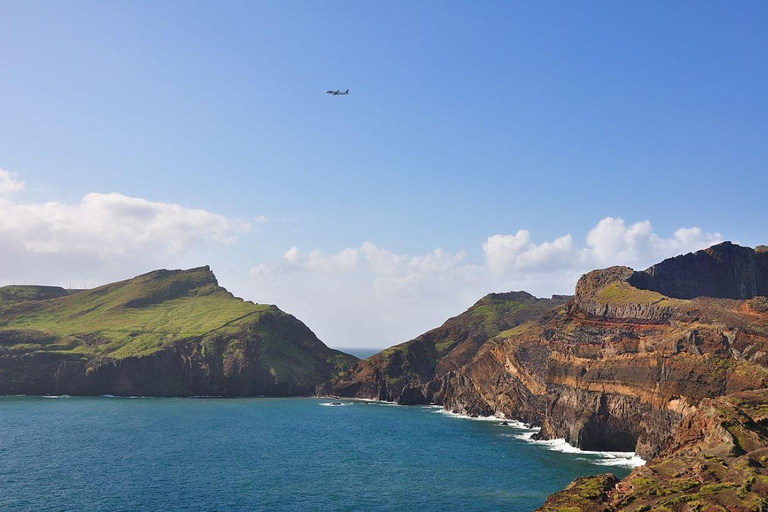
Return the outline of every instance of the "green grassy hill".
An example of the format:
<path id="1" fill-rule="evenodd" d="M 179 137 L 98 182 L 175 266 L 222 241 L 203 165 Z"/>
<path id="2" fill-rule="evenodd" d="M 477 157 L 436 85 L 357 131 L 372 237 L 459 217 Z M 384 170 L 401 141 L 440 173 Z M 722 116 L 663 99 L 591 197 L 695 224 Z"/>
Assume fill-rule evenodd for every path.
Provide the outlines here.
<path id="1" fill-rule="evenodd" d="M 0 373 L 0 394 L 26 393 L 196 395 L 307 394 L 316 385 L 354 363 L 356 358 L 328 348 L 301 322 L 271 305 L 256 304 L 238 299 L 220 286 L 208 266 L 182 271 L 158 270 L 135 278 L 72 294 L 60 288 L 46 287 L 0 287 Z"/>

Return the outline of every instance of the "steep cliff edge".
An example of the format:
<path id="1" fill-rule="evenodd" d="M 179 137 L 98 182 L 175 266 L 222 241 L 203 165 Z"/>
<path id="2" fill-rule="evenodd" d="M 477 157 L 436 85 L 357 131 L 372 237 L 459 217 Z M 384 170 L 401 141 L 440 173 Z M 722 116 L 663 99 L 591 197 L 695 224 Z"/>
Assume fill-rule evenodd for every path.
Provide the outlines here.
<path id="1" fill-rule="evenodd" d="M 238 299 L 220 287 L 208 266 L 182 271 L 159 270 L 128 280 L 73 294 L 52 287 L 6 287 L 13 299 L 0 304 L 0 394 L 142 395 L 165 396 L 214 395 L 229 396 L 310 394 L 317 385 L 355 362 L 356 358 L 328 348 L 302 323 L 274 306 L 255 304 Z"/>

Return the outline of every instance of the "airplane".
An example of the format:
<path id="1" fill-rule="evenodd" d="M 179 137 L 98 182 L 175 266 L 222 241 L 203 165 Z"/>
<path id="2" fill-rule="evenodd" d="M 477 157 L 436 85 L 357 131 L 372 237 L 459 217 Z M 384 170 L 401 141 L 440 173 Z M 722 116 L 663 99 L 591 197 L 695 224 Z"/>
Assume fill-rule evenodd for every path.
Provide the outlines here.
<path id="1" fill-rule="evenodd" d="M 346 89 L 346 91 L 342 92 L 339 90 L 329 90 L 325 92 L 328 94 L 330 94 L 334 96 L 341 95 L 348 95 L 349 93 L 349 89 Z"/>

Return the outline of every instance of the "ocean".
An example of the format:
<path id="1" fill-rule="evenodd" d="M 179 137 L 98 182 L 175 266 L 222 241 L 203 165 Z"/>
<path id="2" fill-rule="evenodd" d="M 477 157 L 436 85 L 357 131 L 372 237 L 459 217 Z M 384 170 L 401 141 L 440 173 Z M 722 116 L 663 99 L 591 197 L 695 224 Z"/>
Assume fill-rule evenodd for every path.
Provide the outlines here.
<path id="1" fill-rule="evenodd" d="M 584 453 L 560 442 L 534 442 L 529 439 L 533 431 L 516 422 L 501 426 L 501 420 L 473 420 L 455 416 L 435 407 L 404 407 L 373 402 L 342 400 L 340 406 L 327 399 L 302 398 L 274 399 L 63 397 L 0 397 L 0 511 L 165 511 L 188 510 L 215 511 L 287 510 L 292 511 L 405 511 L 496 510 L 531 511 L 578 476 L 611 472 L 622 478 L 639 461 L 627 454 Z"/>

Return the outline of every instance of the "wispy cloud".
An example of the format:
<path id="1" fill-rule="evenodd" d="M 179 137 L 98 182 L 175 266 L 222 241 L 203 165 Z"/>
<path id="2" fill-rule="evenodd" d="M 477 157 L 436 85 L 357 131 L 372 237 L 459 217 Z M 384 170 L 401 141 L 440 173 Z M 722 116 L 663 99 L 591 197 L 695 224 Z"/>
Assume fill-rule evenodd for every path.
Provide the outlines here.
<path id="1" fill-rule="evenodd" d="M 20 191 L 25 188 L 25 183 L 18 179 L 17 175 L 3 169 L 0 169 L 0 195 L 9 195 Z"/>

